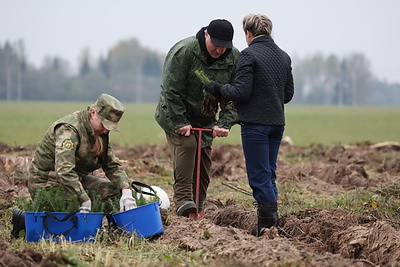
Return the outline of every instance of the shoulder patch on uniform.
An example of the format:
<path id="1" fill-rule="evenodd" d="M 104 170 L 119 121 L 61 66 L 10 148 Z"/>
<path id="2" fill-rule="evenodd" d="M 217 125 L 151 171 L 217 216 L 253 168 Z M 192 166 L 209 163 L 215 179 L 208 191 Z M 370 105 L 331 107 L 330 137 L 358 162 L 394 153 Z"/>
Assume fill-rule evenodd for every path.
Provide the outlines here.
<path id="1" fill-rule="evenodd" d="M 72 140 L 70 139 L 65 139 L 62 143 L 62 147 L 68 149 L 68 150 L 72 150 L 74 148 L 74 144 Z"/>

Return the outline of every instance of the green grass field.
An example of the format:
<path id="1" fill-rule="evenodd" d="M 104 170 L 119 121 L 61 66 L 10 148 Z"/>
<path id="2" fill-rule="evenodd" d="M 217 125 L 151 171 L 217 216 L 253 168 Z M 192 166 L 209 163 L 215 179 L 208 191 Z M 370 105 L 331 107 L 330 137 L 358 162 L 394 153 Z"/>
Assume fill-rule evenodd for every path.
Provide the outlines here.
<path id="1" fill-rule="evenodd" d="M 291 138 L 297 146 L 306 146 L 313 144 L 333 145 L 338 144 L 344 145 L 364 141 L 378 142 L 387 141 L 400 141 L 400 107 L 343 107 L 321 106 L 294 106 L 289 104 L 286 108 L 286 117 L 287 123 L 285 134 Z M 74 111 L 82 109 L 92 103 L 50 102 L 0 102 L 0 142 L 9 145 L 34 145 L 38 143 L 49 126 L 57 119 Z M 115 132 L 111 133 L 111 142 L 124 146 L 131 146 L 137 144 L 166 144 L 164 133 L 154 119 L 154 111 L 157 104 L 125 104 L 126 111 L 120 123 L 121 133 Z M 229 137 L 217 139 L 216 143 L 240 144 L 240 127 L 236 124 L 232 129 Z"/>
<path id="2" fill-rule="evenodd" d="M 229 261 L 223 265 L 221 260 L 201 256 L 208 250 L 202 249 L 193 251 L 175 242 L 169 243 L 161 239 L 149 240 L 123 236 L 102 227 L 94 243 L 72 243 L 68 242 L 56 243 L 50 242 L 26 243 L 24 239 L 11 239 L 10 234 L 11 229 L 12 207 L 2 211 L 0 218 L 0 243 L 8 244 L 9 251 L 21 252 L 28 248 L 42 254 L 44 258 L 52 258 L 60 261 L 62 266 L 217 266 L 229 266 Z M 286 134 L 292 138 L 297 146 L 305 146 L 316 143 L 327 145 L 338 144 L 350 144 L 362 141 L 380 142 L 385 141 L 400 141 L 400 108 L 368 107 L 345 108 L 308 106 L 294 106 L 288 105 Z M 339 208 L 354 214 L 367 214 L 373 218 L 378 217 L 386 218 L 398 228 L 399 184 L 390 184 L 383 188 L 362 188 L 335 195 L 319 193 L 288 183 L 278 183 L 280 198 L 280 212 L 283 216 L 310 208 L 325 209 Z M 25 102 L 19 103 L 0 102 L 0 143 L 11 145 L 31 145 L 39 142 L 49 125 L 62 116 L 86 107 L 92 103 L 73 103 Z M 121 122 L 121 133 L 111 133 L 111 141 L 124 146 L 131 146 L 137 144 L 166 144 L 164 133 L 154 120 L 155 103 L 142 105 L 126 104 L 127 110 Z M 232 200 L 250 210 L 254 208 L 254 197 L 229 189 L 224 185 L 225 179 L 214 177 L 207 196 L 218 198 L 223 203 Z M 148 175 L 144 174 L 139 180 L 150 185 L 156 184 L 164 188 L 172 188 L 172 174 Z M 270 262 L 275 266 L 306 266 L 309 262 L 308 258 L 299 257 L 289 261 L 280 261 Z M 230 137 L 216 140 L 219 142 L 240 144 L 240 127 L 234 125 Z M 239 187 L 250 190 L 247 179 L 234 181 Z M 12 179 L 27 179 L 27 173 L 17 171 Z M 378 209 L 368 204 L 372 198 L 377 199 L 379 204 Z M 298 242 L 301 254 L 307 243 L 299 242 L 294 239 L 293 245 Z M 135 177 L 134 169 L 129 168 L 128 175 Z M 310 160 L 306 155 L 299 160 Z M 241 264 L 252 265 L 250 260 Z M 279 238 L 272 240 L 279 245 Z M 202 239 L 197 242 L 207 241 Z M 321 242 L 316 237 L 315 241 Z"/>

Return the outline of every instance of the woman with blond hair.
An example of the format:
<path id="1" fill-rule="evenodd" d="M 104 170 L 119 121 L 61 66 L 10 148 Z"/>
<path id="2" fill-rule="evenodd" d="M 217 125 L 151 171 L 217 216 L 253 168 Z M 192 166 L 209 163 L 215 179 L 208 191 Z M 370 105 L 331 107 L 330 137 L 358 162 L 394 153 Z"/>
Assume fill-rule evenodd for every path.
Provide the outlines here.
<path id="1" fill-rule="evenodd" d="M 118 159 L 114 154 L 109 143 L 109 131 L 118 129 L 118 123 L 125 110 L 122 104 L 115 98 L 107 94 L 102 94 L 93 105 L 59 119 L 50 126 L 34 153 L 28 184 L 28 189 L 33 199 L 38 189 L 56 186 L 62 187 L 67 195 L 76 194 L 80 202 L 80 212 L 90 212 L 92 203 L 86 190 L 93 190 L 104 199 L 120 195 L 120 211 L 128 210 L 136 207 L 136 203 L 129 185 L 128 178 Z M 90 174 L 101 167 L 107 178 L 102 178 Z"/>
<path id="2" fill-rule="evenodd" d="M 253 192 L 253 196 L 258 204 L 258 236 L 262 235 L 266 228 L 278 225 L 278 190 L 276 184 L 276 163 L 281 140 L 283 136 L 285 123 L 284 104 L 290 102 L 294 94 L 294 85 L 292 73 L 291 60 L 288 54 L 277 46 L 271 36 L 272 28 L 272 22 L 267 16 L 258 14 L 250 14 L 243 18 L 243 29 L 248 47 L 241 52 L 237 61 L 235 80 L 233 84 L 220 85 L 214 81 L 204 87 L 207 91 L 217 96 L 223 95 L 224 99 L 237 102 L 238 121 L 241 126 L 242 144 L 244 153 L 249 184 Z"/>

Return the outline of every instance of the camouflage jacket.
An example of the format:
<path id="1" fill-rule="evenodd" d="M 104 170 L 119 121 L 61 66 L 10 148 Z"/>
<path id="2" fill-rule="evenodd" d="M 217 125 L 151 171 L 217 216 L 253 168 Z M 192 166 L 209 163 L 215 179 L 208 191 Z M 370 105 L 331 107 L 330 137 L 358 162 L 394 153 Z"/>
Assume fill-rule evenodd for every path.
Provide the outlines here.
<path id="1" fill-rule="evenodd" d="M 203 91 L 204 86 L 195 73 L 196 70 L 201 70 L 212 80 L 224 84 L 233 82 L 234 76 L 234 65 L 239 52 L 236 48 L 233 48 L 230 54 L 226 57 L 220 60 L 215 61 L 212 65 L 207 65 L 207 59 L 200 47 L 197 37 L 193 36 L 180 41 L 171 48 L 166 57 L 163 69 L 163 82 L 159 102 L 155 114 L 155 118 L 158 123 L 167 133 L 176 135 L 175 130 L 190 124 L 194 127 L 203 128 L 212 128 L 215 124 L 223 128 L 230 129 L 236 120 L 236 113 L 230 105 L 226 105 L 215 117 L 210 117 L 202 114 L 201 109 L 203 98 L 204 98 Z M 203 141 L 203 147 L 212 145 L 212 134 L 205 131 Z"/>
<path id="2" fill-rule="evenodd" d="M 102 136 L 105 148 L 103 154 L 99 156 L 94 156 L 91 151 L 95 140 L 93 132 L 89 122 L 89 112 L 87 108 L 86 110 L 77 111 L 58 120 L 51 125 L 35 151 L 32 162 L 30 183 L 41 184 L 45 185 L 50 171 L 55 171 L 58 181 L 69 191 L 77 194 L 81 202 L 89 198 L 80 181 L 80 174 L 86 175 L 101 167 L 110 181 L 119 189 L 123 187 L 129 187 L 128 178 L 126 173 L 123 169 L 118 158 L 114 154 L 110 146 L 108 139 L 108 134 Z"/>

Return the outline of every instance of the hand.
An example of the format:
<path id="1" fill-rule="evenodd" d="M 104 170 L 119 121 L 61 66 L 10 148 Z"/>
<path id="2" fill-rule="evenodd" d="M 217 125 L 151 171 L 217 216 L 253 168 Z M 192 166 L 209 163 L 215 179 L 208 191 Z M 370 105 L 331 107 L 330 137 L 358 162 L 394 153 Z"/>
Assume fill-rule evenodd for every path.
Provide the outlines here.
<path id="1" fill-rule="evenodd" d="M 229 133 L 229 129 L 218 127 L 220 126 L 213 126 L 213 137 L 227 137 Z"/>
<path id="2" fill-rule="evenodd" d="M 132 209 L 137 207 L 135 199 L 132 196 L 132 191 L 129 189 L 125 189 L 122 189 L 122 195 L 120 201 L 120 212 Z"/>
<path id="3" fill-rule="evenodd" d="M 204 90 L 213 95 L 217 97 L 221 96 L 221 89 L 222 85 L 219 83 L 212 81 L 211 83 L 204 85 Z"/>
<path id="4" fill-rule="evenodd" d="M 174 131 L 176 132 L 176 133 L 181 135 L 188 136 L 191 134 L 191 130 L 192 126 L 191 125 L 187 125 L 185 126 L 180 128 Z"/>
<path id="5" fill-rule="evenodd" d="M 89 213 L 91 210 L 91 201 L 90 199 L 88 200 L 83 202 L 80 207 L 79 210 L 80 213 Z"/>

